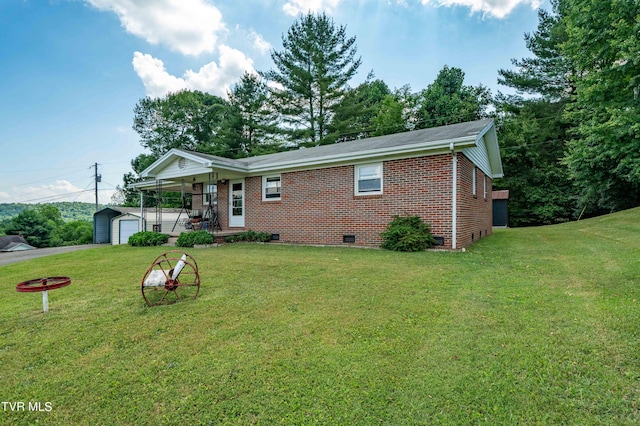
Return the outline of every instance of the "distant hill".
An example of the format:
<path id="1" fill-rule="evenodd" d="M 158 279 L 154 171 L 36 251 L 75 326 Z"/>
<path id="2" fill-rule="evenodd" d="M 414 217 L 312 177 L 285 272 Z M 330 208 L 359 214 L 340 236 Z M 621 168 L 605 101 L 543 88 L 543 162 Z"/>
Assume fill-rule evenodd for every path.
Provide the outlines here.
<path id="1" fill-rule="evenodd" d="M 65 222 L 76 221 L 78 220 L 92 222 L 95 211 L 95 204 L 91 203 L 75 202 L 57 202 L 53 203 L 42 203 L 44 204 L 54 206 L 60 210 L 62 217 Z M 0 203 L 0 222 L 16 216 L 24 210 L 34 208 L 38 205 L 19 203 Z M 100 206 L 102 209 L 104 206 Z"/>

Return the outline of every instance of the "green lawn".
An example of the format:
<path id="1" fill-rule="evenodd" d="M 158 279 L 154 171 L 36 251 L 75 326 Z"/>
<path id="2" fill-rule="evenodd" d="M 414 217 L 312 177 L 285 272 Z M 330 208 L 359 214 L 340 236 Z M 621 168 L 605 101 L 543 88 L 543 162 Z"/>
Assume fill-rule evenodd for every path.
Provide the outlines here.
<path id="1" fill-rule="evenodd" d="M 140 281 L 150 262 L 167 248 L 104 247 L 0 267 L 0 401 L 0 424 L 96 425 L 111 424 L 285 424 L 359 425 L 512 424 L 632 425 L 640 423 L 640 208 L 596 219 L 542 228 L 500 230 L 463 253 L 433 252 L 406 254 L 375 250 L 242 244 L 206 249 L 186 249 L 198 261 L 202 284 L 199 298 L 167 306 L 148 308 L 140 295 Z M 43 315 L 40 293 L 16 293 L 14 285 L 30 278 L 71 275 L 72 285 L 49 292 L 50 313 Z M 25 411 L 12 411 L 6 402 L 25 402 Z M 42 411 L 28 412 L 28 403 L 40 402 Z"/>

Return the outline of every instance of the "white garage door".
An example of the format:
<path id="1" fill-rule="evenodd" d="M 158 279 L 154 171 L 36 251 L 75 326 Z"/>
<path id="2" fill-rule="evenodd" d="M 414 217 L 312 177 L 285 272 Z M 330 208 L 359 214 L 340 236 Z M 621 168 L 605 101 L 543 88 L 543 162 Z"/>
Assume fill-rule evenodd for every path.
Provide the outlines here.
<path id="1" fill-rule="evenodd" d="M 120 225 L 119 236 L 120 234 L 119 243 L 122 244 L 127 244 L 129 237 L 138 231 L 138 220 L 119 220 Z"/>

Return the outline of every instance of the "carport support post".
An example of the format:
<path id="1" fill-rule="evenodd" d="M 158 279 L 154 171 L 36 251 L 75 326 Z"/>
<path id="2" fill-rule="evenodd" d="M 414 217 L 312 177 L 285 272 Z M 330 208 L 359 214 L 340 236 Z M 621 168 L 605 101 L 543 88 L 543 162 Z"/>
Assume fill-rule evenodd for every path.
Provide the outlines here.
<path id="1" fill-rule="evenodd" d="M 48 313 L 49 309 L 48 308 L 48 291 L 44 290 L 46 291 L 42 291 L 43 309 L 44 313 Z"/>

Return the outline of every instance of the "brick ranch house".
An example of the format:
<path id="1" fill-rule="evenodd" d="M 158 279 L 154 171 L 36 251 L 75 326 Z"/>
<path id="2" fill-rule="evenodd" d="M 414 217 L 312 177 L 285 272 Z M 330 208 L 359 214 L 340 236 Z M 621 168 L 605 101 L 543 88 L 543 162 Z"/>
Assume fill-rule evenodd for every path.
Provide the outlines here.
<path id="1" fill-rule="evenodd" d="M 239 159 L 232 159 L 173 148 L 141 173 L 146 180 L 133 186 L 139 190 L 164 191 L 184 191 L 192 193 L 192 209 L 204 219 L 204 228 L 215 233 L 248 230 L 270 232 L 274 240 L 290 243 L 333 245 L 380 246 L 381 234 L 395 215 L 418 215 L 432 226 L 432 233 L 439 238 L 444 248 L 461 249 L 492 233 L 492 180 L 503 175 L 501 160 L 494 122 L 490 119 L 481 120 L 272 154 Z"/>

